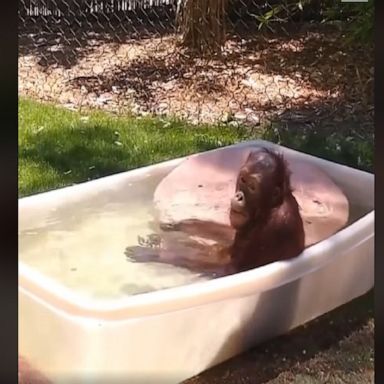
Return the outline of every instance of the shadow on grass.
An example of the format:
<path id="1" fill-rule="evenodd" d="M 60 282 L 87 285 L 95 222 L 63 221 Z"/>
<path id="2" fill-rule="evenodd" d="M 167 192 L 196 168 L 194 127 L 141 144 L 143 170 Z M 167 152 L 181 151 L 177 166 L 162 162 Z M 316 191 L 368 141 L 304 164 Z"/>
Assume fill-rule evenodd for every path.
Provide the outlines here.
<path id="1" fill-rule="evenodd" d="M 361 122 L 357 119 L 352 119 L 341 121 L 336 121 L 329 119 L 319 122 L 300 122 L 293 120 L 283 121 L 280 119 L 276 119 L 261 133 L 261 138 L 303 152 L 332 161 L 369 172 L 373 172 L 373 151 L 374 145 L 373 122 L 367 121 Z"/>

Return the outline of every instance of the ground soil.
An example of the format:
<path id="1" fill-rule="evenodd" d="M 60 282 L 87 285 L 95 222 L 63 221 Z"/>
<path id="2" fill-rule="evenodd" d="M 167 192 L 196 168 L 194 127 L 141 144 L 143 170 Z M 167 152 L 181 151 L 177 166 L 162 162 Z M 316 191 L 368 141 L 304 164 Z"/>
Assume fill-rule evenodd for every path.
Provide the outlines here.
<path id="1" fill-rule="evenodd" d="M 274 33 L 262 32 L 243 28 L 229 33 L 227 42 L 220 57 L 197 57 L 179 47 L 179 36 L 171 29 L 155 27 L 133 26 L 129 30 L 123 25 L 105 25 L 97 24 L 91 27 L 51 27 L 43 32 L 38 24 L 21 30 L 19 42 L 19 94 L 47 101 L 52 101 L 74 109 L 89 107 L 138 114 L 152 114 L 181 117 L 197 123 L 238 120 L 255 126 L 266 116 L 288 114 L 292 120 L 308 119 L 308 113 L 317 120 L 337 114 L 339 121 L 343 116 L 359 115 L 366 118 L 373 114 L 373 50 L 365 46 L 348 43 L 345 35 L 341 29 L 333 25 L 301 25 L 289 26 Z"/>

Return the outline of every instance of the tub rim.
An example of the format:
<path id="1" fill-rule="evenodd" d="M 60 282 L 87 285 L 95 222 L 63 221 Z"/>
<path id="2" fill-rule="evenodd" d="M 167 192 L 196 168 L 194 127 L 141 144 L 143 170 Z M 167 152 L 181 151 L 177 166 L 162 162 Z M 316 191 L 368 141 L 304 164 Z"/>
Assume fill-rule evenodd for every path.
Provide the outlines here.
<path id="1" fill-rule="evenodd" d="M 203 305 L 218 301 L 261 293 L 278 287 L 301 278 L 304 274 L 311 273 L 327 265 L 336 257 L 340 257 L 360 244 L 371 240 L 374 236 L 374 208 L 359 219 L 328 238 L 307 248 L 298 256 L 294 259 L 272 263 L 255 269 L 216 279 L 194 283 L 116 299 L 98 300 L 84 297 L 47 276 L 36 269 L 19 260 L 19 291 L 24 293 L 52 309 L 57 310 L 70 316 L 80 318 L 90 318 L 108 321 L 115 321 L 157 315 Z M 26 197 L 19 199 L 19 208 L 41 199 L 45 199 L 49 197 L 56 198 L 62 193 L 73 192 L 82 188 L 84 193 L 97 183 L 104 184 L 113 179 L 117 180 L 125 175 L 142 174 L 154 168 L 165 168 L 175 166 L 186 158 L 198 155 L 195 154 L 158 163 L 79 184 Z M 262 140 L 254 140 L 240 143 L 204 152 L 211 152 L 230 147 L 249 147 L 262 144 L 280 148 L 285 152 L 297 154 L 301 157 L 315 159 L 315 163 L 322 163 L 352 170 L 374 177 L 373 174 L 355 169 L 282 146 Z"/>

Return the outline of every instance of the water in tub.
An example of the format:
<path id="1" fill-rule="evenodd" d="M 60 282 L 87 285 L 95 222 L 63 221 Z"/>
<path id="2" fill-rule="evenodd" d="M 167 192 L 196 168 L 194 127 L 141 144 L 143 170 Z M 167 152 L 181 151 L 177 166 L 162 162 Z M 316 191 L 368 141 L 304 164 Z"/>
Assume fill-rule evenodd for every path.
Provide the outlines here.
<path id="1" fill-rule="evenodd" d="M 152 223 L 154 218 L 152 200 L 154 190 L 163 175 L 149 175 L 128 182 L 121 188 L 97 195 L 88 199 L 54 208 L 44 217 L 35 217 L 27 214 L 19 216 L 19 257 L 26 264 L 84 296 L 96 299 L 110 299 L 187 284 L 209 278 L 182 268 L 177 268 L 171 265 L 155 263 L 134 263 L 127 260 L 124 252 L 127 246 L 138 246 L 138 235 L 143 237 L 154 232 Z"/>
<path id="2" fill-rule="evenodd" d="M 187 270 L 170 265 L 154 263 L 134 263 L 127 260 L 124 252 L 128 246 L 138 246 L 138 235 L 143 237 L 154 232 L 153 226 L 154 214 L 152 200 L 154 191 L 159 181 L 165 176 L 164 171 L 156 174 L 147 175 L 131 179 L 118 188 L 86 198 L 75 203 L 59 205 L 43 215 L 21 214 L 19 218 L 19 253 L 22 261 L 80 294 L 95 299 L 109 299 L 182 285 L 209 278 Z M 354 221 L 365 213 L 351 202 L 350 222 Z"/>

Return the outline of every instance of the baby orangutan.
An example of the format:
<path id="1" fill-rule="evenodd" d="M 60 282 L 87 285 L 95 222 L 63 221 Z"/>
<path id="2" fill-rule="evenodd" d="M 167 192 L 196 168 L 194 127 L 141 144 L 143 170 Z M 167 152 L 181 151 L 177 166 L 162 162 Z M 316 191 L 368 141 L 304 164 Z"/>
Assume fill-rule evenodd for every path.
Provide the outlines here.
<path id="1" fill-rule="evenodd" d="M 230 219 L 231 225 L 237 230 L 231 250 L 231 261 L 237 271 L 250 269 L 276 261 L 292 258 L 299 255 L 304 250 L 305 244 L 305 237 L 303 223 L 297 202 L 291 191 L 289 170 L 283 156 L 267 149 L 263 148 L 251 152 L 247 160 L 240 170 L 237 180 L 235 196 L 231 199 Z"/>
<path id="2" fill-rule="evenodd" d="M 235 194 L 231 201 L 229 216 L 231 225 L 236 231 L 232 245 L 213 245 L 193 244 L 196 251 L 192 256 L 186 256 L 182 254 L 175 256 L 162 252 L 148 254 L 143 257 L 132 255 L 128 257 L 133 261 L 153 261 L 172 264 L 202 272 L 215 271 L 221 274 L 230 274 L 254 268 L 276 261 L 288 259 L 298 256 L 304 249 L 305 239 L 303 223 L 297 202 L 291 191 L 289 170 L 283 156 L 265 148 L 258 148 L 251 151 L 247 159 L 241 168 L 237 177 Z M 228 235 L 229 227 L 216 223 L 192 219 L 181 222 L 167 228 L 167 231 L 181 231 L 188 234 L 214 239 L 223 234 Z"/>

